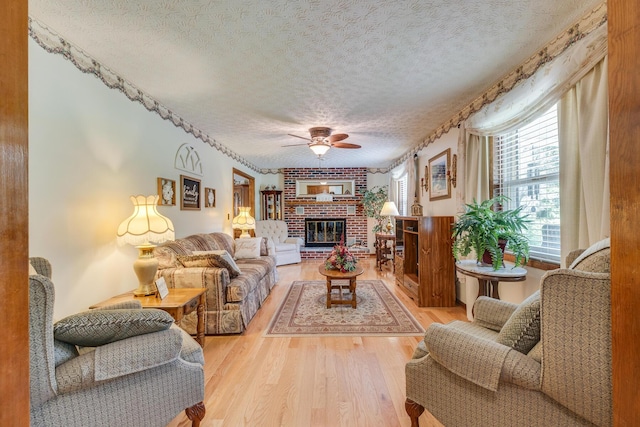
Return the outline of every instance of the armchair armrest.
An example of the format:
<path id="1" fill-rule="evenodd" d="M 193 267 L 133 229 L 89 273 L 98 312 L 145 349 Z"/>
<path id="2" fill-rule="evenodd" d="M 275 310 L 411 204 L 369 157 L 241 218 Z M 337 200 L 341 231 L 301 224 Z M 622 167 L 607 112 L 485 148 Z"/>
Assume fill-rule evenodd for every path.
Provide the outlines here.
<path id="1" fill-rule="evenodd" d="M 298 237 L 287 237 L 284 241 L 284 243 L 292 243 L 297 245 L 299 249 L 304 243 L 304 241 L 302 238 Z"/>
<path id="2" fill-rule="evenodd" d="M 482 296 L 476 300 L 474 307 L 474 322 L 486 328 L 499 332 L 518 306 L 517 304 Z"/>
<path id="3" fill-rule="evenodd" d="M 55 374 L 59 393 L 66 393 L 90 387 L 100 381 L 108 380 L 149 369 L 174 361 L 179 357 L 182 347 L 182 333 L 177 329 L 171 328 L 166 330 L 137 336 L 96 347 L 95 351 L 89 351 L 56 367 Z"/>
<path id="4" fill-rule="evenodd" d="M 424 342 L 431 357 L 437 362 L 450 371 L 463 378 L 491 391 L 497 391 L 498 386 L 504 362 L 509 352 L 513 351 L 511 348 L 490 340 L 478 337 L 445 325 L 434 323 L 426 330 Z"/>

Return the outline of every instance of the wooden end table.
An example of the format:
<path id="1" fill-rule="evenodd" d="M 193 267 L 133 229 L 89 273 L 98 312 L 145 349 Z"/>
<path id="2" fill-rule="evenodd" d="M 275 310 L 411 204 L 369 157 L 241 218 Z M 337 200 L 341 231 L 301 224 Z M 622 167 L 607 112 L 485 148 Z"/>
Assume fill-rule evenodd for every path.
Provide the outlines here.
<path id="1" fill-rule="evenodd" d="M 321 264 L 318 269 L 319 273 L 326 277 L 327 291 L 327 308 L 331 308 L 332 304 L 344 304 L 351 305 L 352 309 L 357 309 L 356 292 L 356 277 L 362 274 L 364 271 L 363 267 L 359 266 L 353 271 L 343 273 L 337 270 L 327 270 L 323 264 Z M 342 300 L 342 285 L 332 284 L 332 280 L 349 280 L 349 290 L 351 294 L 351 300 Z M 332 299 L 332 289 L 339 289 L 339 299 Z"/>
<path id="2" fill-rule="evenodd" d="M 384 263 L 390 262 L 393 267 L 393 271 L 395 274 L 395 262 L 396 240 L 396 235 L 392 234 L 380 233 L 375 233 L 375 241 L 374 245 L 376 250 L 376 264 L 380 271 L 382 271 L 382 267 Z M 386 242 L 391 242 L 391 246 Z"/>
<path id="3" fill-rule="evenodd" d="M 111 298 L 94 305 L 90 306 L 90 309 L 98 308 L 127 301 L 136 300 L 140 302 L 143 308 L 154 308 L 163 310 L 170 314 L 177 324 L 186 315 L 197 309 L 197 325 L 196 329 L 197 333 L 195 339 L 204 348 L 204 333 L 205 329 L 204 318 L 205 296 L 206 288 L 181 288 L 179 289 L 169 289 L 169 293 L 163 300 L 153 295 L 140 297 L 134 296 L 132 291 Z"/>

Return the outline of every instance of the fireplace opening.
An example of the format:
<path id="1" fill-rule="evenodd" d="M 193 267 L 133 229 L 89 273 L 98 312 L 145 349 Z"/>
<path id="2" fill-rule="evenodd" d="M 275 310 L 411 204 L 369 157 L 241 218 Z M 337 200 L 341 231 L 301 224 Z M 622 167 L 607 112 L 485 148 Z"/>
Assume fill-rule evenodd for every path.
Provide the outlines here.
<path id="1" fill-rule="evenodd" d="M 329 218 L 321 219 L 305 218 L 305 247 L 332 247 L 341 242 L 341 240 L 346 244 L 346 218 Z"/>

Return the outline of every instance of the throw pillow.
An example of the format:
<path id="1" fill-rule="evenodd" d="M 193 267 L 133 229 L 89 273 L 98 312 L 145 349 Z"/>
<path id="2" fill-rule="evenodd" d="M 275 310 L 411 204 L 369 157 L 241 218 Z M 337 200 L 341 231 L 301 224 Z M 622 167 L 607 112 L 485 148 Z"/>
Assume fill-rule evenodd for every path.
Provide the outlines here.
<path id="1" fill-rule="evenodd" d="M 261 236 L 256 238 L 241 238 L 235 239 L 235 259 L 255 259 L 260 257 L 260 248 L 262 240 Z"/>
<path id="2" fill-rule="evenodd" d="M 173 324 L 174 320 L 167 312 L 157 309 L 140 309 L 136 310 L 116 309 L 114 310 L 93 310 L 69 316 L 57 322 L 54 326 L 54 338 L 67 343 L 85 347 L 95 347 L 139 335 L 166 330 Z"/>
<path id="3" fill-rule="evenodd" d="M 236 278 L 241 272 L 239 268 L 229 253 L 223 249 L 218 251 L 206 251 L 211 253 L 183 256 L 178 256 L 178 260 L 185 267 L 207 267 L 224 268 L 228 270 L 230 278 Z"/>
<path id="4" fill-rule="evenodd" d="M 268 250 L 268 239 L 267 237 L 263 237 L 261 238 L 260 251 L 260 256 L 267 256 L 269 255 Z"/>
<path id="5" fill-rule="evenodd" d="M 593 244 L 575 259 L 569 268 L 582 271 L 593 272 L 610 272 L 610 238 L 607 238 Z"/>
<path id="6" fill-rule="evenodd" d="M 522 302 L 509 318 L 500 331 L 496 340 L 497 342 L 510 347 L 526 355 L 536 344 L 540 339 L 540 292 L 537 291 Z"/>

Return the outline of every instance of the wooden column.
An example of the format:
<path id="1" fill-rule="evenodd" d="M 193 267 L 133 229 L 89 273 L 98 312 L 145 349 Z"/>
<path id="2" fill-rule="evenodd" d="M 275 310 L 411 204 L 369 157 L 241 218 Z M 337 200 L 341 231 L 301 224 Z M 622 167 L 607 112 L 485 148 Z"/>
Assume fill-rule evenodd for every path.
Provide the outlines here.
<path id="1" fill-rule="evenodd" d="M 28 141 L 28 42 L 27 0 L 12 0 L 2 6 L 0 14 L 0 26 L 2 33 L 0 44 L 0 309 L 3 333 L 0 355 L 0 392 L 2 396 L 2 407 L 0 411 L 0 425 L 29 426 L 29 375 L 28 296 L 28 175 L 27 171 Z"/>
<path id="2" fill-rule="evenodd" d="M 630 426 L 637 425 L 640 408 L 640 324 L 640 275 L 637 267 L 640 259 L 640 236 L 637 231 L 640 224 L 640 56 L 638 51 L 640 44 L 640 8 L 635 0 L 610 0 L 608 4 L 609 58 L 610 175 L 611 206 L 612 276 L 612 332 L 614 426 Z"/>

